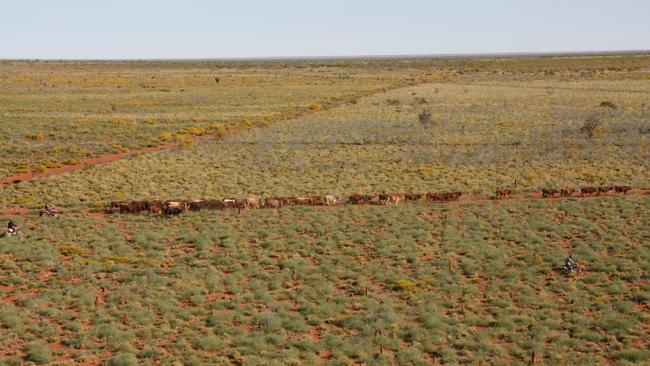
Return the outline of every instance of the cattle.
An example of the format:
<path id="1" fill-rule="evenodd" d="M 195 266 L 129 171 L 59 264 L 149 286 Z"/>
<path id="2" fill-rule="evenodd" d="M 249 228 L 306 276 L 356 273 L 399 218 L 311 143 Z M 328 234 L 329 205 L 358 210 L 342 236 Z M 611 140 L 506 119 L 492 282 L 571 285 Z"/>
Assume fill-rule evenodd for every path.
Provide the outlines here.
<path id="1" fill-rule="evenodd" d="M 282 206 L 292 206 L 298 204 L 298 201 L 296 197 L 278 197 L 277 199 L 281 201 Z"/>
<path id="2" fill-rule="evenodd" d="M 608 195 L 611 193 L 615 193 L 615 190 L 613 186 L 600 186 L 602 187 L 598 187 L 598 194 L 601 195 Z"/>
<path id="3" fill-rule="evenodd" d="M 164 214 L 167 216 L 171 217 L 172 216 L 176 216 L 180 215 L 183 211 L 184 210 L 180 207 L 166 207 L 164 210 Z"/>
<path id="4" fill-rule="evenodd" d="M 575 189 L 571 188 L 564 188 L 560 189 L 560 196 L 563 197 L 570 197 L 575 193 Z"/>
<path id="5" fill-rule="evenodd" d="M 204 209 L 208 209 L 209 207 L 209 202 L 211 201 L 205 200 L 195 200 L 190 202 L 189 203 L 189 210 L 194 211 L 200 211 Z"/>
<path id="6" fill-rule="evenodd" d="M 365 204 L 370 202 L 373 198 L 373 196 L 367 195 L 353 194 L 355 195 L 350 195 L 348 198 L 348 202 L 351 204 Z"/>
<path id="7" fill-rule="evenodd" d="M 236 198 L 224 198 L 222 201 L 224 205 L 224 208 L 231 209 L 241 209 L 242 205 L 242 201 Z"/>
<path id="8" fill-rule="evenodd" d="M 426 194 L 426 198 L 428 201 L 437 202 L 443 202 L 454 201 L 458 199 L 462 196 L 462 192 L 432 192 Z"/>
<path id="9" fill-rule="evenodd" d="M 415 202 L 421 200 L 423 195 L 419 194 L 405 194 L 404 197 L 405 201 L 410 202 Z"/>
<path id="10" fill-rule="evenodd" d="M 495 193 L 495 199 L 499 200 L 502 199 L 509 198 L 512 193 L 513 192 L 509 189 L 497 189 Z"/>
<path id="11" fill-rule="evenodd" d="M 147 210 L 146 202 L 136 201 L 114 201 L 110 203 L 112 209 L 119 209 L 120 213 L 125 214 L 136 214 Z"/>
<path id="12" fill-rule="evenodd" d="M 146 203 L 146 205 L 147 209 L 150 214 L 162 214 L 164 209 L 163 204 L 161 201 L 150 201 Z"/>
<path id="13" fill-rule="evenodd" d="M 583 187 L 580 189 L 582 197 L 583 196 L 593 196 L 598 194 L 599 193 L 599 189 L 595 187 Z"/>
<path id="14" fill-rule="evenodd" d="M 309 205 L 316 206 L 325 206 L 327 203 L 325 196 L 310 196 L 308 197 L 309 201 Z"/>
<path id="15" fill-rule="evenodd" d="M 258 198 L 251 197 L 244 199 L 244 207 L 247 208 L 253 208 L 258 209 L 260 208 L 262 203 L 260 199 Z"/>
<path id="16" fill-rule="evenodd" d="M 547 198 L 555 198 L 559 196 L 560 196 L 560 191 L 556 189 L 542 189 L 542 197 Z"/>
<path id="17" fill-rule="evenodd" d="M 310 205 L 312 201 L 312 199 L 308 197 L 299 197 L 295 198 L 295 204 L 298 205 Z"/>
<path id="18" fill-rule="evenodd" d="M 442 193 L 435 192 L 431 192 L 426 194 L 426 198 L 428 201 L 439 202 L 440 202 L 444 200 L 444 197 Z"/>
<path id="19" fill-rule="evenodd" d="M 396 205 L 403 197 L 402 195 L 390 194 L 380 194 L 379 197 L 380 204 L 385 205 L 395 204 Z"/>
<path id="20" fill-rule="evenodd" d="M 325 204 L 328 206 L 336 205 L 341 199 L 339 197 L 332 195 L 326 195 L 324 196 L 325 200 Z"/>
<path id="21" fill-rule="evenodd" d="M 614 189 L 616 193 L 622 193 L 626 195 L 628 191 L 630 191 L 632 187 L 630 186 L 614 186 Z"/>
<path id="22" fill-rule="evenodd" d="M 280 208 L 282 207 L 282 203 L 279 199 L 275 198 L 266 198 L 264 201 L 264 207 L 271 208 Z"/>

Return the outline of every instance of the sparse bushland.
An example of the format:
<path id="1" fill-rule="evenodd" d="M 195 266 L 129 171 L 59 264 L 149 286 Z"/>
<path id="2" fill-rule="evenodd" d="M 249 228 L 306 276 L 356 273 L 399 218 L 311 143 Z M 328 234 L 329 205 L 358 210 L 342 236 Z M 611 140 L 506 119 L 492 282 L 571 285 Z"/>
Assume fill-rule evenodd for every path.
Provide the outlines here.
<path id="1" fill-rule="evenodd" d="M 443 362 L 469 364 L 479 362 L 515 364 L 528 362 L 534 350 L 538 363 L 605 363 L 612 359 L 639 364 L 647 360 L 648 320 L 643 312 L 650 295 L 643 281 L 648 270 L 647 249 L 641 244 L 648 234 L 650 196 L 630 196 L 558 201 L 510 201 L 450 206 L 343 207 L 332 209 L 296 207 L 274 210 L 191 213 L 169 220 L 144 215 L 91 218 L 70 214 L 53 221 L 32 217 L 19 220 L 25 230 L 22 237 L 0 241 L 0 287 L 4 293 L 0 309 L 0 359 L 11 364 L 73 360 L 78 363 L 126 365 L 182 362 L 196 364 L 252 363 L 309 364 L 330 362 L 374 364 L 380 361 L 390 364 Z M 558 269 L 569 253 L 586 269 L 582 275 L 563 277 Z M 25 347 L 6 347 L 17 340 Z"/>
<path id="2" fill-rule="evenodd" d="M 511 187 L 523 192 L 549 188 L 591 186 L 618 184 L 644 188 L 650 185 L 649 140 L 643 132 L 647 127 L 644 95 L 650 93 L 649 84 L 642 81 L 600 81 L 596 84 L 575 82 L 569 88 L 565 83 L 538 81 L 461 85 L 435 83 L 395 90 L 388 93 L 360 99 L 357 104 L 343 106 L 289 122 L 226 137 L 219 142 L 210 141 L 199 143 L 192 149 L 152 154 L 47 179 L 3 188 L 0 203 L 33 207 L 46 196 L 55 202 L 74 205 L 124 199 L 197 199 L 205 197 L 296 196 L 315 194 L 333 194 L 344 195 L 352 193 L 458 191 L 469 193 L 492 194 L 497 187 Z M 413 93 L 430 101 L 428 107 L 400 105 L 400 111 L 383 103 L 387 99 L 410 100 Z M 624 106 L 614 110 L 594 110 L 594 100 L 602 100 L 604 94 Z M 579 131 L 590 115 L 596 116 L 602 125 L 593 131 L 593 138 Z M 429 107 L 438 126 L 424 129 L 418 115 Z M 540 90 L 554 92 L 539 97 Z"/>

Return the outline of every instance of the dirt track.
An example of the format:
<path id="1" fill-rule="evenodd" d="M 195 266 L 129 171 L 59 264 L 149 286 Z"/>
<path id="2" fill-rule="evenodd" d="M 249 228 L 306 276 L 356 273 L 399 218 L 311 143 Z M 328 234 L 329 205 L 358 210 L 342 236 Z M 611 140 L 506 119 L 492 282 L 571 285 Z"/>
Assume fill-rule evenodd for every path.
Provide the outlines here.
<path id="1" fill-rule="evenodd" d="M 0 182 L 0 186 L 3 186 L 36 180 L 62 174 L 73 171 L 80 170 L 88 166 L 107 163 L 122 159 L 126 157 L 173 149 L 182 146 L 184 142 L 175 142 L 139 149 L 129 150 L 119 153 L 103 155 L 82 160 L 79 164 L 63 166 L 63 167 L 47 169 L 44 173 L 38 174 L 24 173 L 8 177 L 4 179 Z M 321 110 L 309 110 L 298 114 L 291 118 L 290 120 L 306 117 L 313 114 L 333 109 L 349 103 L 346 101 L 342 101 L 323 106 Z M 377 90 L 372 90 L 362 97 L 366 97 L 387 92 L 393 90 L 413 86 L 413 84 L 408 84 L 404 85 L 396 85 L 392 87 L 384 88 Z M 252 128 L 256 128 L 256 126 L 236 126 L 228 130 L 228 134 L 236 134 Z M 215 133 L 192 137 L 192 141 L 198 142 L 212 138 L 217 138 Z"/>

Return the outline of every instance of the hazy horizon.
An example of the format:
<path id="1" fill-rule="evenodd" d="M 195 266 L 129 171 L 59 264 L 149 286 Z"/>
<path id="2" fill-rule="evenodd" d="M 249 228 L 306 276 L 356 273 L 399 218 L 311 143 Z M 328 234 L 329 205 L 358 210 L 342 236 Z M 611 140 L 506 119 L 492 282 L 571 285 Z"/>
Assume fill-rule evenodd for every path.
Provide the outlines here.
<path id="1" fill-rule="evenodd" d="M 326 4 L 287 0 L 280 0 L 270 4 L 259 0 L 228 3 L 201 0 L 175 1 L 133 1 L 117 0 L 110 3 L 94 3 L 77 0 L 47 1 L 25 0 L 4 4 L 4 16 L 0 28 L 0 59 L 19 60 L 127 60 L 340 58 L 414 56 L 427 57 L 463 55 L 495 55 L 629 52 L 650 50 L 650 23 L 645 18 L 650 12 L 650 3 L 638 0 L 624 0 L 616 2 L 578 0 L 567 3 L 557 0 L 549 0 L 542 5 L 511 0 L 455 2 L 405 0 L 398 4 L 387 0 L 346 2 L 342 0 L 332 0 Z"/>

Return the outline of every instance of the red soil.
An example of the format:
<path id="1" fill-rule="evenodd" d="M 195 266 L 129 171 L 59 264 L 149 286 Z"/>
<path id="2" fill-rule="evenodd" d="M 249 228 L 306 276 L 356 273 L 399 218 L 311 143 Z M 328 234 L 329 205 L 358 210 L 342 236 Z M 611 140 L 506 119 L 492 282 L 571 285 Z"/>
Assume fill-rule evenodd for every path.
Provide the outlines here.
<path id="1" fill-rule="evenodd" d="M 79 170 L 91 165 L 107 163 L 122 159 L 125 157 L 133 155 L 149 153 L 175 148 L 181 144 L 180 142 L 176 142 L 147 148 L 132 150 L 114 154 L 110 154 L 86 159 L 75 165 L 69 165 L 62 167 L 48 169 L 45 173 L 33 175 L 32 173 L 27 173 L 19 174 L 14 176 L 8 177 L 1 182 L 2 185 L 8 185 L 20 182 L 30 181 L 44 178 L 55 175 L 63 174 L 67 172 Z"/>

